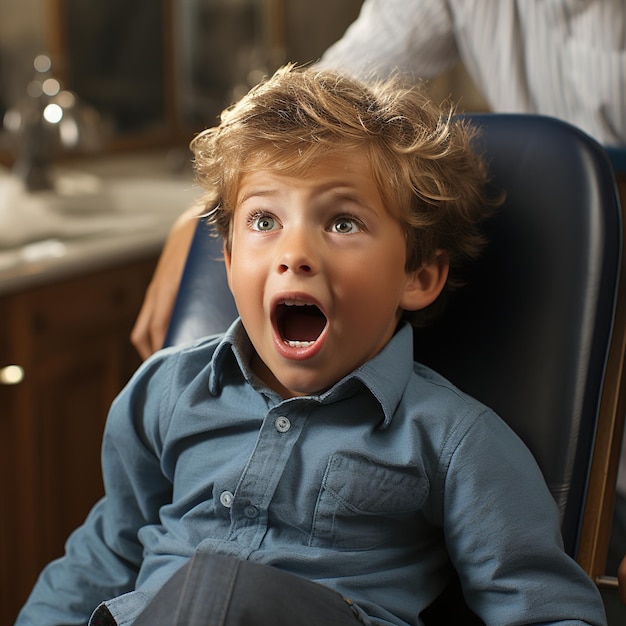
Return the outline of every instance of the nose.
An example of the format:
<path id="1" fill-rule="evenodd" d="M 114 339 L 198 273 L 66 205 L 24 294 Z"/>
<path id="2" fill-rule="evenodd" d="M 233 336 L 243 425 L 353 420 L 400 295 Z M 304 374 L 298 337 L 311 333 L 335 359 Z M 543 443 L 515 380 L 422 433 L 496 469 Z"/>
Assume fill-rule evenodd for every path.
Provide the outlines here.
<path id="1" fill-rule="evenodd" d="M 279 273 L 293 272 L 297 274 L 312 275 L 318 272 L 320 263 L 314 239 L 311 232 L 305 227 L 288 229 L 284 232 L 281 248 L 278 256 L 277 269 Z"/>

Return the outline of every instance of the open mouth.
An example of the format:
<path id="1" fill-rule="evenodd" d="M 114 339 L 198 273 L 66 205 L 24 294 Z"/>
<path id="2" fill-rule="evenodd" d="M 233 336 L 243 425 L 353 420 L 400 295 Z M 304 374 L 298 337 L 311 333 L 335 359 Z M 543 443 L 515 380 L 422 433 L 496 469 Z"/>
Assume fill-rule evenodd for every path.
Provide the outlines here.
<path id="1" fill-rule="evenodd" d="M 288 300 L 278 304 L 276 308 L 276 327 L 284 343 L 293 348 L 304 348 L 313 345 L 320 336 L 326 325 L 327 319 L 318 306 L 297 301 Z"/>

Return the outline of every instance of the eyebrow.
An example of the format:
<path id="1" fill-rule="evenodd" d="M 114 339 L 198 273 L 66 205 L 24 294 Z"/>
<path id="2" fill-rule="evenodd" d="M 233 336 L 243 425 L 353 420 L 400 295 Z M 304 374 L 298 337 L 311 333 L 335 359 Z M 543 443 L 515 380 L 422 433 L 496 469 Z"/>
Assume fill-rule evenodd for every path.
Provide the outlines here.
<path id="1" fill-rule="evenodd" d="M 249 191 L 248 191 L 241 197 L 237 196 L 236 201 L 237 205 L 243 204 L 243 203 L 251 198 L 256 197 L 268 197 L 278 195 L 279 191 L 274 189 L 264 188 L 253 188 Z"/>
<path id="2" fill-rule="evenodd" d="M 362 194 L 356 191 L 353 185 L 343 182 L 335 181 L 321 186 L 315 189 L 316 194 L 320 194 L 331 193 L 337 196 L 357 201 L 361 201 Z M 242 196 L 237 198 L 238 205 L 252 197 L 266 197 L 276 195 L 280 195 L 280 190 L 271 188 L 257 187 L 253 187 Z"/>

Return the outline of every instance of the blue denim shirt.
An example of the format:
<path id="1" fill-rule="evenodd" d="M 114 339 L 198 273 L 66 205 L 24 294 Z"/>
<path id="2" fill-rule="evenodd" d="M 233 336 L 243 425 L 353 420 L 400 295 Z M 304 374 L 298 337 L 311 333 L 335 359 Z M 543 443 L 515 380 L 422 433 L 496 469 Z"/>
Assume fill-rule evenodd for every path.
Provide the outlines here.
<path id="1" fill-rule="evenodd" d="M 103 600 L 120 626 L 130 625 L 163 583 L 199 549 L 269 564 L 327 585 L 353 600 L 378 624 L 419 624 L 419 614 L 443 589 L 453 566 L 459 573 L 468 602 L 487 624 L 604 624 L 604 612 L 595 586 L 562 550 L 556 506 L 529 451 L 498 416 L 429 369 L 412 361 L 412 328 L 402 326 L 382 352 L 319 396 L 283 399 L 256 380 L 247 367 L 252 348 L 240 322 L 235 322 L 224 338 L 208 338 L 188 347 L 163 350 L 147 360 L 112 405 L 103 440 L 103 472 L 106 494 L 67 543 L 67 554 L 44 570 L 17 622 L 19 626 L 84 624 Z"/>

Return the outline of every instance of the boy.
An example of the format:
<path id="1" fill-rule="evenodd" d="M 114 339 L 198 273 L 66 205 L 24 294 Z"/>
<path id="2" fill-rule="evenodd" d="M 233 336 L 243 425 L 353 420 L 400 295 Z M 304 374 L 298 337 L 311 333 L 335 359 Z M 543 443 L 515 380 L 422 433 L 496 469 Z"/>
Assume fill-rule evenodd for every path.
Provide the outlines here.
<path id="1" fill-rule="evenodd" d="M 103 471 L 107 494 L 68 542 L 66 556 L 46 568 L 18 620 L 18 625 L 84 624 L 99 604 L 90 624 L 174 623 L 195 624 L 285 624 L 290 610 L 305 614 L 303 624 L 420 624 L 420 613 L 439 595 L 456 568 L 469 605 L 488 624 L 604 624 L 603 609 L 594 585 L 561 548 L 557 509 L 528 450 L 496 415 L 427 368 L 412 362 L 412 330 L 406 319 L 428 316 L 464 258 L 478 254 L 482 241 L 478 225 L 489 214 L 483 165 L 470 148 L 471 129 L 461 121 L 444 115 L 416 89 L 385 84 L 371 87 L 330 72 L 286 67 L 223 114 L 220 126 L 200 134 L 193 142 L 198 180 L 207 189 L 212 218 L 223 238 L 228 280 L 241 316 L 224 337 L 204 339 L 189 347 L 164 350 L 147 361 L 113 404 L 103 440 Z M 254 613 L 263 602 L 255 587 L 268 590 L 269 618 Z M 250 611 L 237 622 L 223 619 L 243 603 Z M 182 584 L 185 598 L 178 604 L 174 596 Z"/>

